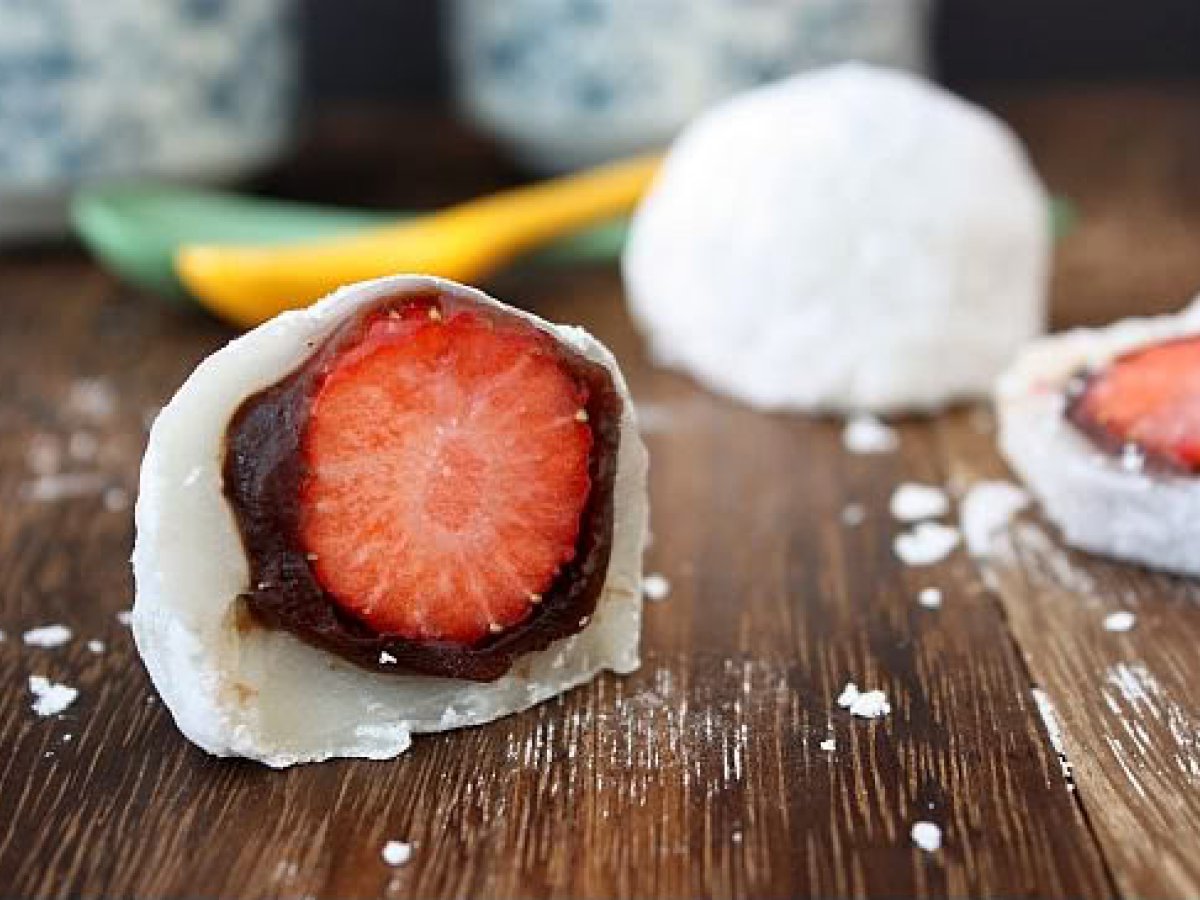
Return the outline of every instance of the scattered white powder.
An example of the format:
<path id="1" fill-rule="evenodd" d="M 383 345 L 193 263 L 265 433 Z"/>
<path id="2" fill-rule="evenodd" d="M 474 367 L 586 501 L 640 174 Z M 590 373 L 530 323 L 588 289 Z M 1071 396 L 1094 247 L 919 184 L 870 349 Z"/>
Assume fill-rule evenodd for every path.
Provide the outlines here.
<path id="1" fill-rule="evenodd" d="M 89 432 L 79 431 L 71 434 L 68 441 L 68 455 L 76 462 L 89 462 L 94 460 L 99 450 L 99 440 Z"/>
<path id="2" fill-rule="evenodd" d="M 652 573 L 645 576 L 643 583 L 643 592 L 647 600 L 654 602 L 658 602 L 666 599 L 670 592 L 670 584 L 668 579 L 660 573 Z"/>
<path id="3" fill-rule="evenodd" d="M 1105 617 L 1103 624 L 1105 630 L 1111 632 L 1128 632 L 1136 625 L 1136 617 L 1133 613 L 1126 611 L 1119 611 L 1110 614 Z"/>
<path id="4" fill-rule="evenodd" d="M 995 538 L 1004 531 L 1015 516 L 1029 505 L 1030 499 L 1026 491 L 1007 481 L 981 481 L 972 486 L 960 505 L 961 525 L 970 555 L 978 557 L 987 556 Z"/>
<path id="5" fill-rule="evenodd" d="M 396 664 L 398 661 L 397 657 L 385 650 L 380 652 L 379 659 L 379 664 Z"/>
<path id="6" fill-rule="evenodd" d="M 132 612 L 131 610 L 121 610 L 116 613 L 116 618 L 119 624 L 127 627 L 131 624 Z"/>
<path id="7" fill-rule="evenodd" d="M 69 390 L 66 405 L 70 411 L 84 418 L 99 421 L 110 419 L 117 410 L 117 395 L 111 385 L 101 379 L 80 379 L 72 384 Z"/>
<path id="8" fill-rule="evenodd" d="M 941 829 L 935 824 L 923 821 L 914 824 L 911 829 L 911 838 L 914 844 L 924 851 L 931 853 L 941 848 L 942 834 Z"/>
<path id="9" fill-rule="evenodd" d="M 51 682 L 43 676 L 34 675 L 29 677 L 29 689 L 35 699 L 31 707 L 35 713 L 42 717 L 56 715 L 62 712 L 74 702 L 78 696 L 78 691 L 74 688 L 64 685 Z"/>
<path id="10" fill-rule="evenodd" d="M 855 682 L 848 682 L 836 701 L 838 706 L 848 710 L 851 715 L 863 718 L 877 718 L 890 713 L 891 709 L 884 692 L 880 690 L 860 691 Z"/>
<path id="11" fill-rule="evenodd" d="M 38 433 L 31 438 L 26 451 L 26 462 L 29 469 L 33 474 L 41 476 L 51 475 L 59 471 L 61 463 L 61 453 L 57 439 L 52 436 Z"/>
<path id="12" fill-rule="evenodd" d="M 100 654 L 105 651 L 106 647 L 103 641 L 95 639 L 90 639 L 86 645 L 88 650 L 94 654 Z"/>
<path id="13" fill-rule="evenodd" d="M 908 566 L 925 566 L 937 563 L 946 558 L 960 543 L 960 534 L 956 529 L 933 522 L 920 522 L 909 531 L 896 536 L 893 543 L 894 553 Z"/>
<path id="14" fill-rule="evenodd" d="M 831 737 L 820 742 L 820 749 L 827 752 L 831 752 L 834 751 L 836 746 L 835 739 Z"/>
<path id="15" fill-rule="evenodd" d="M 1073 776 L 1070 763 L 1066 754 L 1061 728 L 1059 724 L 1056 711 L 1046 692 L 1042 688 L 1034 687 L 1032 693 L 1053 749 L 1058 757 L 1062 774 L 1070 790 L 1074 790 Z"/>
<path id="16" fill-rule="evenodd" d="M 119 512 L 128 509 L 130 504 L 130 500 L 128 492 L 124 489 L 120 487 L 111 487 L 103 492 L 102 501 L 105 509 L 110 512 Z"/>
<path id="17" fill-rule="evenodd" d="M 932 587 L 928 587 L 921 590 L 918 596 L 918 603 L 923 607 L 927 609 L 937 609 L 941 607 L 943 597 L 940 589 Z"/>
<path id="18" fill-rule="evenodd" d="M 60 647 L 72 639 L 72 629 L 60 624 L 53 624 L 35 628 L 25 632 L 22 639 L 26 645 L 49 649 Z"/>
<path id="19" fill-rule="evenodd" d="M 394 840 L 388 840 L 380 853 L 384 862 L 390 867 L 399 867 L 408 863 L 412 855 L 412 845 L 406 842 Z"/>
<path id="20" fill-rule="evenodd" d="M 95 473 L 45 474 L 25 483 L 22 487 L 23 497 L 36 502 L 54 502 L 99 494 L 104 488 L 107 480 L 105 476 Z"/>
<path id="21" fill-rule="evenodd" d="M 940 517 L 946 514 L 949 509 L 949 501 L 945 491 L 935 486 L 913 483 L 903 483 L 892 494 L 889 506 L 892 517 L 904 522 L 912 522 Z"/>
<path id="22" fill-rule="evenodd" d="M 862 454 L 875 454 L 892 452 L 896 450 L 899 444 L 898 437 L 894 429 L 869 414 L 852 417 L 845 425 L 842 436 L 844 448 L 851 453 Z"/>
<path id="23" fill-rule="evenodd" d="M 841 520 L 844 525 L 851 527 L 861 524 L 865 519 L 865 509 L 861 503 L 852 503 L 845 506 L 841 512 Z"/>

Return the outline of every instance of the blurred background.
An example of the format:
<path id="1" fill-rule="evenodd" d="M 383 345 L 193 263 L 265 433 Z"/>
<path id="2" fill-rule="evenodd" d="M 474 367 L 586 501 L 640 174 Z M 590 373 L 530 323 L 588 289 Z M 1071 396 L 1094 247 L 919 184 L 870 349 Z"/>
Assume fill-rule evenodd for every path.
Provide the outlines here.
<path id="1" fill-rule="evenodd" d="M 666 143 L 691 116 L 723 97 L 794 72 L 852 57 L 929 74 L 1008 119 L 1027 142 L 1050 189 L 1074 202 L 1097 226 L 1086 240 L 1067 245 L 1062 263 L 1069 271 L 1076 252 L 1107 253 L 1107 242 L 1137 237 L 1135 214 L 1151 201 L 1125 202 L 1106 231 L 1103 204 L 1119 154 L 1087 162 L 1104 143 L 1151 133 L 1143 155 L 1162 157 L 1126 189 L 1163 206 L 1156 213 L 1168 236 L 1154 245 L 1181 273 L 1192 256 L 1189 207 L 1151 179 L 1196 150 L 1189 110 L 1200 110 L 1200 2 L 1191 0 L 501 0 L 0 0 L 0 247 L 59 240 L 70 233 L 69 206 L 79 189 L 114 183 L 165 183 L 242 189 L 259 195 L 389 212 L 433 209 L 527 180 L 574 169 Z M 133 210 L 127 195 L 101 198 L 75 214 L 75 229 L 102 258 L 120 252 L 133 262 L 109 264 L 129 276 L 147 259 L 158 268 L 140 284 L 168 284 L 173 249 L 182 241 L 314 235 L 365 224 L 357 218 L 289 223 L 257 218 L 263 234 L 227 217 L 199 222 L 196 205 L 138 205 L 139 222 L 200 223 L 192 232 L 156 247 L 143 231 L 136 248 L 112 218 Z M 1162 265 L 1131 266 L 1129 278 L 1151 290 Z"/>

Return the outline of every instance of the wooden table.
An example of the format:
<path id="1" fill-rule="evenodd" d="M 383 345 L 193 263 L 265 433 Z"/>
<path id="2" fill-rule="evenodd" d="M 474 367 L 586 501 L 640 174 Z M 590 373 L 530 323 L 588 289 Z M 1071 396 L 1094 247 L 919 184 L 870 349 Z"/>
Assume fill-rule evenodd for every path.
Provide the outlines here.
<path id="1" fill-rule="evenodd" d="M 408 755 L 391 762 L 341 761 L 275 772 L 254 764 L 210 758 L 183 740 L 155 696 L 117 612 L 130 606 L 131 513 L 121 502 L 133 490 L 147 419 L 202 357 L 231 336 L 212 321 L 167 309 L 117 283 L 73 250 L 0 256 L 0 503 L 0 629 L 0 895 L 116 897 L 645 897 L 834 895 L 1177 896 L 1200 894 L 1200 706 L 1191 687 L 1200 675 L 1200 591 L 1190 583 L 1068 553 L 1036 515 L 1020 519 L 983 567 L 961 553 L 931 569 L 907 569 L 894 558 L 887 498 L 902 479 L 944 483 L 959 492 L 977 478 L 1006 475 L 979 409 L 901 425 L 901 451 L 877 457 L 846 454 L 837 422 L 758 414 L 706 394 L 682 376 L 652 370 L 622 308 L 618 276 L 608 269 L 526 271 L 498 278 L 493 291 L 555 319 L 583 323 L 615 349 L 650 420 L 654 535 L 647 566 L 671 579 L 670 598 L 647 606 L 642 670 L 629 678 L 603 677 L 555 702 L 485 727 L 419 739 Z M 1200 283 L 1200 88 L 1145 87 L 984 93 L 1022 132 L 1051 188 L 1077 202 L 1082 224 L 1061 246 L 1053 293 L 1056 326 L 1178 307 Z M 293 193 L 391 203 L 442 201 L 507 178 L 489 150 L 451 130 L 348 120 L 326 131 L 272 184 Z M 76 498 L 42 503 L 27 496 L 34 472 L 75 438 L 65 470 L 100 473 Z M 886 690 L 894 711 L 875 722 L 853 720 L 832 702 L 847 679 Z M 79 687 L 80 699 L 59 719 L 34 716 L 25 684 L 35 673 Z M 21 632 L 49 622 L 70 625 L 76 638 L 56 651 L 23 646 Z M 1074 782 L 1069 782 L 1033 696 L 1039 685 L 1054 706 Z M 941 825 L 945 845 L 931 854 L 913 847 L 908 831 L 920 819 Z M 379 854 L 392 837 L 415 844 L 411 864 L 390 870 Z M 1121 635 L 1103 630 L 1103 615 L 1120 608 L 1137 612 L 1137 628 Z M 930 584 L 945 593 L 940 611 L 919 607 L 915 595 Z M 115 393 L 110 415 L 98 395 L 79 379 L 98 379 Z M 862 503 L 866 521 L 846 527 L 839 516 L 846 504 Z"/>

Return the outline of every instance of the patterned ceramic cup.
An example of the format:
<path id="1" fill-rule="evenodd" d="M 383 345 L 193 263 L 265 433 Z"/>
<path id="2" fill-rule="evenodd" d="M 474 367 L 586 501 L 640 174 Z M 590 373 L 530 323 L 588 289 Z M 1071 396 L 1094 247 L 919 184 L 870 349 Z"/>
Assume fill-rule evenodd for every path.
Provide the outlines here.
<path id="1" fill-rule="evenodd" d="M 146 176 L 196 181 L 228 181 L 268 162 L 283 148 L 292 120 L 297 71 L 293 0 L 0 0 L 0 239 L 50 234 L 63 230 L 65 201 L 73 187 L 84 182 Z"/>
<path id="2" fill-rule="evenodd" d="M 461 103 L 472 119 L 507 143 L 522 159 L 540 168 L 564 170 L 666 142 L 692 116 L 718 99 L 800 70 L 852 58 L 915 71 L 927 67 L 927 30 L 930 0 L 502 0 L 454 0 L 450 37 Z"/>

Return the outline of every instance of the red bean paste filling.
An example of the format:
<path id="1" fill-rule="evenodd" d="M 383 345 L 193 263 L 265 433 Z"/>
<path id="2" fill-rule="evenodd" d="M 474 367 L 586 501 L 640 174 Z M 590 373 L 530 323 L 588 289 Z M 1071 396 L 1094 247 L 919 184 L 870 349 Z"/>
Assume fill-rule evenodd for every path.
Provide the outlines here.
<path id="1" fill-rule="evenodd" d="M 276 384 L 246 399 L 228 425 L 223 469 L 224 492 L 232 508 L 249 562 L 251 590 L 240 596 L 256 623 L 289 631 L 306 642 L 374 672 L 441 676 L 485 682 L 502 677 L 519 657 L 581 631 L 593 613 L 603 586 L 611 550 L 619 425 L 623 404 L 608 370 L 555 340 L 562 365 L 587 391 L 586 411 L 594 440 L 588 466 L 592 486 L 582 514 L 574 559 L 563 567 L 526 619 L 498 634 L 490 634 L 472 645 L 413 639 L 379 633 L 341 609 L 315 578 L 300 537 L 300 488 L 308 472 L 299 446 L 320 375 L 345 346 L 358 342 L 371 318 L 415 305 L 439 311 L 445 318 L 463 309 L 512 325 L 512 317 L 491 307 L 432 291 L 384 299 L 340 325 L 301 367 Z M 381 664 L 379 655 L 386 650 L 397 662 Z"/>

